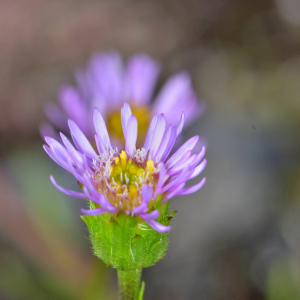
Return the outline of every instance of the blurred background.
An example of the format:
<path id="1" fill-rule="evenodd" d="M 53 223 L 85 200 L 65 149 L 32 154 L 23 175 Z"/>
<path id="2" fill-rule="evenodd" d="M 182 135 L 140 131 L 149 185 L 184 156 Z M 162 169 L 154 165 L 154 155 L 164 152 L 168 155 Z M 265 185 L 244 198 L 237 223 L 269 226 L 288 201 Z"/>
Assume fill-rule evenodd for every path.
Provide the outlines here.
<path id="1" fill-rule="evenodd" d="M 190 70 L 198 96 L 206 102 L 207 110 L 201 118 L 184 132 L 185 139 L 198 134 L 206 141 L 208 165 L 204 173 L 208 180 L 204 188 L 195 194 L 172 199 L 171 208 L 178 210 L 170 236 L 170 246 L 165 258 L 155 266 L 144 270 L 143 277 L 146 281 L 145 300 L 184 300 L 188 299 L 219 300 L 248 300 L 252 299 L 285 300 L 300 300 L 300 15 L 300 2 L 296 0 L 152 0 L 136 1 L 56 0 L 52 1 L 30 0 L 2 0 L 0 12 L 0 300 L 50 299 L 91 300 L 98 299 L 113 300 L 117 298 L 116 272 L 92 255 L 87 229 L 80 218 L 80 208 L 85 202 L 62 195 L 49 181 L 49 174 L 53 175 L 62 186 L 77 186 L 71 176 L 55 165 L 42 149 L 43 142 L 39 135 L 39 124 L 46 119 L 42 106 L 49 101 L 55 101 L 57 90 L 61 84 L 72 81 L 75 68 L 83 66 L 94 51 L 116 49 L 126 57 L 140 51 L 145 51 L 163 62 L 163 72 L 160 78 L 160 84 L 170 75 L 181 70 Z"/>

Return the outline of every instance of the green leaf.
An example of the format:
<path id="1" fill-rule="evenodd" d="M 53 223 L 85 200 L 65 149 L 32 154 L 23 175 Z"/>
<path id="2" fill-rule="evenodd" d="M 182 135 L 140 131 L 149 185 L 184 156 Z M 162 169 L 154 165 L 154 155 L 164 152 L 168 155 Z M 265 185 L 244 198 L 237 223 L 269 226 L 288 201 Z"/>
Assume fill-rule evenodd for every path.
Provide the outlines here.
<path id="1" fill-rule="evenodd" d="M 145 287 L 145 283 L 143 280 L 139 294 L 138 300 L 143 300 L 143 298 Z"/>

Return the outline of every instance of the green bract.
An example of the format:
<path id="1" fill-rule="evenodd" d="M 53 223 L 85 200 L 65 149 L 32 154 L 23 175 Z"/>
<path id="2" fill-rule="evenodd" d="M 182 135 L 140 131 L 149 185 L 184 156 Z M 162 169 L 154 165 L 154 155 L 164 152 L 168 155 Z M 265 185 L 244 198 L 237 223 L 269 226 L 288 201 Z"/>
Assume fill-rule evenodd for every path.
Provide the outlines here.
<path id="1" fill-rule="evenodd" d="M 102 259 L 107 264 L 119 270 L 140 269 L 154 265 L 158 261 L 163 258 L 167 249 L 169 232 L 163 233 L 157 231 L 152 228 L 141 218 L 137 216 L 130 216 L 123 212 L 119 212 L 113 215 L 109 213 L 105 213 L 100 215 L 90 216 L 86 215 L 82 217 L 88 227 L 95 255 Z M 161 214 L 157 221 L 164 225 L 168 225 L 176 212 L 168 213 L 169 201 L 159 207 Z M 96 208 L 94 203 L 90 200 L 90 209 Z"/>

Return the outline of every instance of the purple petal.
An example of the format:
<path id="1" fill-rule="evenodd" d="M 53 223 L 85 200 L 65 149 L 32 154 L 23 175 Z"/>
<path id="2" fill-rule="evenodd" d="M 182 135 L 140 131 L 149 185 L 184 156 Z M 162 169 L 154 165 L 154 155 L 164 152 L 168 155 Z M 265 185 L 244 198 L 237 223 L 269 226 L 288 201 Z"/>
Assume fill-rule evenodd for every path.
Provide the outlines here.
<path id="1" fill-rule="evenodd" d="M 143 148 L 147 151 L 149 150 L 153 136 L 154 131 L 157 121 L 157 115 L 154 115 L 151 121 L 147 134 Z"/>
<path id="2" fill-rule="evenodd" d="M 91 178 L 85 173 L 83 173 L 82 176 L 83 180 L 82 183 L 88 190 L 90 194 L 96 198 L 98 198 L 99 194 L 96 189 L 93 183 Z"/>
<path id="3" fill-rule="evenodd" d="M 144 185 L 142 191 L 142 196 L 143 202 L 137 207 L 133 209 L 133 214 L 138 215 L 142 213 L 143 212 L 148 209 L 148 205 L 151 199 L 153 191 L 152 190 L 151 186 L 147 185 Z"/>
<path id="4" fill-rule="evenodd" d="M 154 155 L 157 151 L 160 145 L 162 139 L 164 135 L 166 124 L 166 120 L 164 115 L 162 114 L 161 113 L 158 117 L 154 132 L 150 147 L 150 154 L 153 159 L 154 157 Z"/>
<path id="5" fill-rule="evenodd" d="M 177 195 L 183 195 L 190 194 L 195 192 L 201 188 L 202 188 L 206 181 L 206 178 L 203 178 L 199 183 L 191 187 L 187 188 L 186 188 L 179 192 Z"/>
<path id="6" fill-rule="evenodd" d="M 194 160 L 191 164 L 194 168 L 200 161 L 201 161 L 205 154 L 206 150 L 205 146 L 203 146 L 201 150 L 196 156 Z"/>
<path id="7" fill-rule="evenodd" d="M 141 204 L 132 210 L 132 213 L 135 215 L 139 215 L 144 212 L 148 209 L 148 204 L 146 202 L 142 202 Z"/>
<path id="8" fill-rule="evenodd" d="M 70 158 L 72 158 L 67 161 L 71 163 L 72 167 L 73 165 L 76 169 L 76 172 L 79 173 L 79 172 L 83 174 L 86 173 L 87 173 L 91 174 L 91 170 L 87 162 L 87 158 L 85 154 L 82 155 L 81 153 L 77 152 L 78 156 L 73 152 L 70 152 Z"/>
<path id="9" fill-rule="evenodd" d="M 188 125 L 203 114 L 206 109 L 206 104 L 202 101 L 203 100 L 199 101 L 195 93 L 192 90 L 186 94 L 183 98 L 181 105 L 182 106 L 178 105 L 178 109 L 180 108 L 184 110 L 186 118 L 186 124 Z"/>
<path id="10" fill-rule="evenodd" d="M 158 218 L 160 214 L 158 210 L 155 210 L 151 212 L 152 213 L 147 214 L 147 219 L 150 220 L 152 220 L 150 219 L 154 220 Z"/>
<path id="11" fill-rule="evenodd" d="M 98 151 L 98 152 L 102 154 L 107 152 L 107 149 L 104 144 L 101 138 L 98 134 L 95 134 L 95 140 Z"/>
<path id="12" fill-rule="evenodd" d="M 119 108 L 119 106 L 114 105 L 114 101 L 112 101 L 104 95 L 97 81 L 97 80 L 90 70 L 88 69 L 86 73 L 87 81 L 87 82 L 89 86 L 89 95 L 87 96 L 88 104 L 89 108 L 92 109 L 96 106 L 100 111 L 104 117 L 108 110 L 108 108 L 112 110 Z"/>
<path id="13" fill-rule="evenodd" d="M 156 199 L 161 190 L 162 185 L 163 187 L 165 176 L 165 167 L 163 163 L 161 161 L 160 166 L 160 172 L 158 181 L 156 187 L 153 197 L 153 200 L 157 200 Z"/>
<path id="14" fill-rule="evenodd" d="M 83 68 L 77 68 L 74 73 L 74 76 L 77 84 L 79 88 L 80 92 L 83 96 L 83 101 L 84 99 L 86 103 L 88 98 L 91 97 L 91 93 L 89 84 L 87 76 L 87 71 Z"/>
<path id="15" fill-rule="evenodd" d="M 172 126 L 170 124 L 167 129 L 166 131 L 165 129 L 164 137 L 163 135 L 162 141 L 157 151 L 154 155 L 155 160 L 160 161 L 161 159 L 162 154 L 164 153 L 168 145 L 172 130 Z"/>
<path id="16" fill-rule="evenodd" d="M 163 199 L 162 202 L 163 203 L 167 202 L 168 200 L 177 195 L 179 195 L 178 193 L 181 191 L 185 184 L 186 183 L 183 183 L 179 185 L 173 190 L 172 190 L 168 193 L 167 194 Z"/>
<path id="17" fill-rule="evenodd" d="M 171 226 L 165 226 L 153 220 L 145 220 L 145 222 L 146 222 L 155 230 L 159 232 L 167 232 L 171 230 Z"/>
<path id="18" fill-rule="evenodd" d="M 85 173 L 81 164 L 77 164 L 75 160 L 76 159 L 73 159 L 73 161 L 70 159 L 69 158 L 68 163 L 69 169 L 68 169 L 73 175 L 80 183 L 84 184 L 84 180 L 82 175 Z M 73 154 L 73 158 L 74 158 L 75 158 L 74 156 Z"/>
<path id="19" fill-rule="evenodd" d="M 128 120 L 127 125 L 127 131 L 125 140 L 125 151 L 132 155 L 135 153 L 136 149 L 136 143 L 138 131 L 138 125 L 136 117 L 132 114 Z"/>
<path id="20" fill-rule="evenodd" d="M 181 133 L 183 128 L 185 117 L 183 111 L 181 117 L 181 118 L 179 123 L 177 127 L 177 136 Z"/>
<path id="21" fill-rule="evenodd" d="M 70 155 L 66 149 L 58 142 L 54 139 L 46 136 L 45 139 L 52 151 L 52 153 L 61 164 L 65 164 L 70 157 Z"/>
<path id="22" fill-rule="evenodd" d="M 163 112 L 165 115 L 167 120 L 170 124 L 174 125 L 174 115 L 180 114 L 183 110 L 184 111 L 187 123 L 198 117 L 201 112 L 203 112 L 203 109 L 200 109 L 200 105 L 194 92 L 192 88 L 191 79 L 189 74 L 185 72 L 181 72 L 171 77 L 166 83 L 159 94 L 154 104 L 153 112 Z"/>
<path id="23" fill-rule="evenodd" d="M 206 167 L 207 161 L 205 158 L 194 170 L 189 179 L 191 179 L 199 175 L 204 169 Z"/>
<path id="24" fill-rule="evenodd" d="M 182 183 L 182 180 L 184 180 L 186 175 L 190 170 L 190 167 L 188 166 L 186 166 L 184 170 L 175 178 L 170 177 L 169 180 L 171 181 L 167 184 L 161 189 L 161 193 L 165 193 L 166 191 L 170 189 L 174 186 Z M 168 175 L 168 172 L 167 173 Z"/>
<path id="25" fill-rule="evenodd" d="M 157 61 L 156 61 L 145 54 L 139 54 L 131 57 L 128 61 L 127 68 L 127 72 L 130 79 L 131 93 L 131 97 L 134 102 L 141 104 L 147 104 L 151 99 L 156 81 L 160 70 L 160 66 Z"/>
<path id="26" fill-rule="evenodd" d="M 91 194 L 85 186 L 83 186 L 83 190 L 84 194 L 88 197 L 86 198 L 100 205 L 101 204 L 100 200 L 93 196 Z"/>
<path id="27" fill-rule="evenodd" d="M 63 133 L 60 133 L 61 138 L 67 150 L 75 156 L 76 160 L 83 162 L 81 161 L 83 161 L 82 154 L 75 149 L 75 148 L 68 139 Z"/>
<path id="28" fill-rule="evenodd" d="M 85 133 L 89 135 L 91 134 L 91 126 L 86 105 L 82 100 L 78 90 L 72 86 L 64 86 L 60 88 L 59 93 L 59 98 L 61 105 L 69 119 L 70 119 L 74 120 Z"/>
<path id="29" fill-rule="evenodd" d="M 118 209 L 112 205 L 109 201 L 103 194 L 99 194 L 99 198 L 100 198 L 99 200 L 101 204 L 101 206 L 107 210 L 109 212 L 114 213 L 118 211 Z"/>
<path id="30" fill-rule="evenodd" d="M 117 51 L 111 51 L 104 53 L 100 53 L 93 56 L 90 61 L 90 70 L 95 81 L 94 84 L 102 93 L 105 97 L 107 101 L 110 101 L 111 106 L 117 107 L 123 99 L 122 96 L 122 87 L 123 73 L 124 71 L 122 59 L 120 55 Z"/>
<path id="31" fill-rule="evenodd" d="M 50 145 L 51 152 L 52 154 L 55 158 L 57 163 L 68 171 L 70 172 L 69 166 L 68 164 L 68 160 L 71 158 L 65 158 L 67 159 L 62 158 L 62 156 L 58 154 L 58 151 L 54 149 L 53 145 Z"/>
<path id="32" fill-rule="evenodd" d="M 170 158 L 166 163 L 166 168 L 168 169 L 172 167 L 175 163 L 181 159 L 182 155 L 188 151 L 193 149 L 197 142 L 199 138 L 199 136 L 195 136 L 191 138 L 180 147 Z"/>
<path id="33" fill-rule="evenodd" d="M 86 173 L 87 173 L 91 174 L 92 173 L 88 171 L 91 171 L 90 167 L 91 166 L 92 168 L 93 164 L 92 162 L 90 166 L 90 162 L 90 161 L 86 155 L 87 154 L 83 154 L 83 168 L 85 172 Z"/>
<path id="34" fill-rule="evenodd" d="M 85 197 L 85 199 L 89 199 L 96 203 L 100 205 L 107 211 L 113 213 L 118 211 L 118 209 L 112 205 L 109 201 L 103 194 L 99 194 L 93 184 L 90 177 L 86 174 L 85 170 L 82 170 L 83 173 L 80 175 L 77 173 L 75 173 L 79 170 L 72 168 L 72 172 L 75 177 L 84 185 L 83 189 Z"/>
<path id="35" fill-rule="evenodd" d="M 53 155 L 60 164 L 61 165 L 62 165 L 67 168 L 67 162 L 69 158 L 70 160 L 70 154 L 69 156 L 63 152 L 61 151 L 60 150 L 60 149 L 56 147 L 52 144 L 50 144 L 50 148 Z"/>
<path id="36" fill-rule="evenodd" d="M 66 189 L 58 185 L 55 181 L 52 175 L 51 174 L 50 179 L 51 181 L 56 188 L 63 193 L 69 196 L 78 198 L 87 199 L 86 195 L 82 193 Z"/>
<path id="37" fill-rule="evenodd" d="M 73 140 L 78 150 L 84 154 L 84 153 L 89 157 L 92 159 L 97 159 L 97 155 L 90 143 L 83 133 L 79 128 L 74 121 L 70 120 L 68 122 Z"/>
<path id="38" fill-rule="evenodd" d="M 194 159 L 196 155 L 190 157 L 192 150 L 190 150 L 186 152 L 176 164 L 174 164 L 172 168 L 168 170 L 168 174 L 169 176 L 173 175 L 177 173 L 186 167 L 190 165 L 189 161 L 195 160 Z"/>
<path id="39" fill-rule="evenodd" d="M 93 116 L 94 124 L 96 132 L 101 138 L 101 139 L 106 147 L 106 149 L 110 149 L 111 148 L 111 144 L 109 136 L 105 122 L 98 108 L 95 107 L 93 112 Z"/>
<path id="40" fill-rule="evenodd" d="M 165 112 L 166 111 L 174 106 L 174 101 L 178 101 L 178 99 L 186 90 L 190 88 L 191 84 L 191 80 L 190 75 L 186 72 L 181 72 L 170 77 L 163 87 L 158 96 L 154 105 L 154 110 L 157 111 L 161 111 Z"/>
<path id="41" fill-rule="evenodd" d="M 121 118 L 123 131 L 124 137 L 126 140 L 127 128 L 127 124 L 128 120 L 132 114 L 129 104 L 126 102 L 125 102 L 121 110 Z"/>
<path id="42" fill-rule="evenodd" d="M 142 198 L 144 202 L 148 204 L 150 201 L 152 197 L 153 191 L 151 186 L 147 184 L 143 186 L 142 191 Z"/>
<path id="43" fill-rule="evenodd" d="M 50 157 L 51 159 L 63 168 L 67 170 L 68 171 L 69 171 L 69 167 L 67 163 L 66 162 L 59 159 L 54 151 L 53 147 L 51 148 L 50 149 L 47 145 L 43 145 L 43 147 L 45 151 Z"/>
<path id="44" fill-rule="evenodd" d="M 190 75 L 186 72 L 181 72 L 171 77 L 166 83 L 163 87 L 156 100 L 154 103 L 154 109 L 153 107 L 154 112 L 163 112 L 166 116 L 168 122 L 175 126 L 174 119 L 174 115 L 179 115 L 182 111 L 186 112 L 187 106 L 189 106 L 190 95 L 193 91 L 191 85 L 191 80 Z"/>
<path id="45" fill-rule="evenodd" d="M 39 129 L 41 137 L 44 138 L 46 136 L 52 137 L 53 138 L 57 140 L 60 140 L 60 138 L 58 134 L 54 128 L 50 123 L 45 122 L 40 125 Z"/>
<path id="46" fill-rule="evenodd" d="M 51 122 L 58 128 L 62 130 L 66 130 L 68 129 L 66 117 L 65 115 L 57 105 L 53 103 L 48 103 L 44 106 L 44 110 L 46 115 Z"/>
<path id="47" fill-rule="evenodd" d="M 95 198 L 96 198 L 98 202 L 97 202 L 92 199 L 91 200 L 95 202 L 100 204 L 106 211 L 113 213 L 118 211 L 118 209 L 112 205 L 106 197 L 102 194 L 98 193 L 91 180 L 87 175 L 88 174 L 84 174 L 83 177 L 83 182 L 82 182 L 86 187 L 91 195 Z"/>
<path id="48" fill-rule="evenodd" d="M 176 140 L 177 134 L 177 128 L 174 126 L 171 133 L 168 144 L 166 148 L 166 149 L 162 155 L 161 160 L 163 162 L 164 162 L 170 153 L 173 147 Z"/>
<path id="49" fill-rule="evenodd" d="M 153 220 L 158 218 L 160 214 L 158 210 L 156 210 L 152 211 L 152 212 L 148 214 L 146 213 L 141 213 L 140 216 L 141 217 L 145 220 Z"/>
<path id="50" fill-rule="evenodd" d="M 84 209 L 81 209 L 81 212 L 87 215 L 92 215 L 90 216 L 98 215 L 108 212 L 105 209 L 101 208 L 97 208 L 95 209 L 88 210 Z"/>

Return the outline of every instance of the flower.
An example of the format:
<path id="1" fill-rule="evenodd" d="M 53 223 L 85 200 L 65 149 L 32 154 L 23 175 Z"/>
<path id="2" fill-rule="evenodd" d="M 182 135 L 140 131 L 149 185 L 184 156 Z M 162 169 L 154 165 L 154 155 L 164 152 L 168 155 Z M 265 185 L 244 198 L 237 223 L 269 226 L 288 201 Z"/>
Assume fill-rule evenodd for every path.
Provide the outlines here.
<path id="1" fill-rule="evenodd" d="M 172 156 L 168 158 L 177 137 L 181 132 L 184 122 L 183 112 L 178 126 L 167 125 L 165 114 L 154 115 L 149 127 L 143 148 L 136 149 L 136 144 L 138 132 L 138 122 L 128 103 L 125 103 L 121 110 L 121 120 L 125 143 L 125 149 L 120 151 L 112 148 L 110 139 L 103 116 L 97 108 L 94 109 L 93 118 L 96 133 L 95 137 L 96 151 L 91 145 L 87 138 L 73 120 L 68 121 L 72 138 L 77 151 L 65 135 L 60 133 L 64 146 L 51 137 L 44 137 L 49 146 L 44 145 L 44 149 L 55 162 L 74 175 L 83 189 L 83 193 L 69 190 L 59 186 L 51 176 L 51 180 L 55 187 L 65 194 L 75 197 L 88 199 L 94 202 L 97 207 L 89 210 L 81 209 L 85 215 L 97 215 L 105 213 L 115 214 L 123 211 L 128 216 L 137 217 L 149 224 L 153 229 L 159 232 L 165 232 L 170 230 L 171 226 L 166 226 L 156 221 L 160 215 L 160 208 L 174 196 L 193 193 L 203 186 L 206 179 L 204 178 L 197 184 L 191 187 L 184 188 L 186 182 L 200 174 L 207 164 L 205 159 L 201 162 L 205 153 L 205 147 L 197 154 L 191 153 L 198 140 L 198 136 L 192 137 L 179 148 Z"/>
<path id="2" fill-rule="evenodd" d="M 186 72 L 181 72 L 174 75 L 168 80 L 156 97 L 155 101 L 150 104 L 160 71 L 160 63 L 145 54 L 137 54 L 129 58 L 125 67 L 119 52 L 114 51 L 96 54 L 92 56 L 86 68 L 78 70 L 75 74 L 77 85 L 65 85 L 61 87 L 58 94 L 59 104 L 49 103 L 45 106 L 45 112 L 50 121 L 59 129 L 65 133 L 68 132 L 67 119 L 73 119 L 89 140 L 93 140 L 95 132 L 91 121 L 93 108 L 97 106 L 106 121 L 109 134 L 113 145 L 123 145 L 123 135 L 120 120 L 120 109 L 125 102 L 129 103 L 133 112 L 138 120 L 139 136 L 136 144 L 141 145 L 146 135 L 152 116 L 158 113 L 164 113 L 168 124 L 176 125 L 178 121 L 174 116 L 180 116 L 181 112 L 185 112 L 186 123 L 190 123 L 198 117 L 204 110 L 204 102 L 199 102 L 192 87 L 190 75 Z M 41 128 L 42 135 L 48 135 L 53 136 L 55 130 L 45 123 Z"/>

